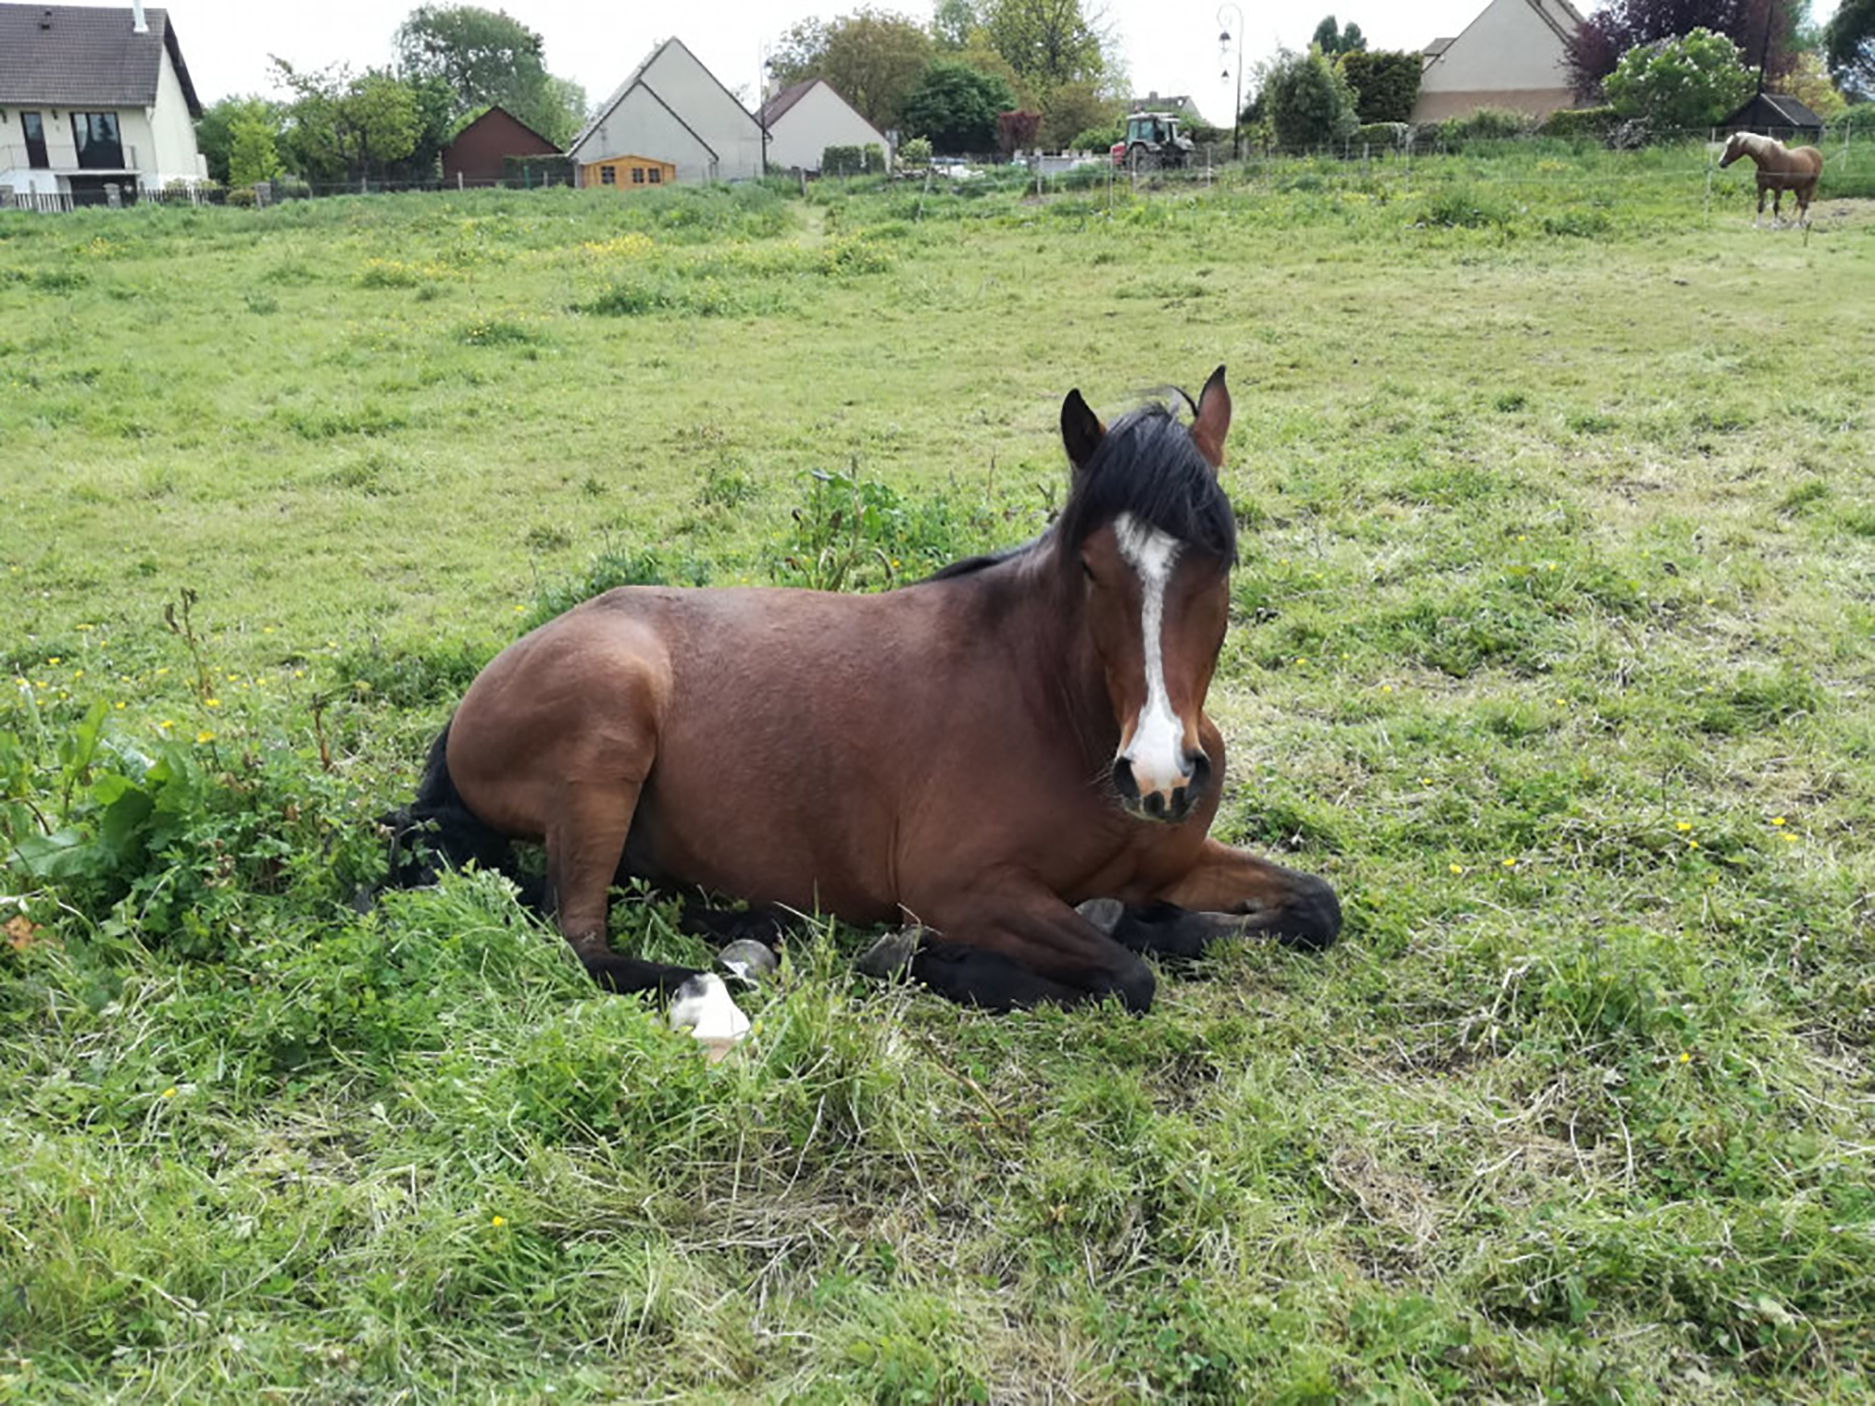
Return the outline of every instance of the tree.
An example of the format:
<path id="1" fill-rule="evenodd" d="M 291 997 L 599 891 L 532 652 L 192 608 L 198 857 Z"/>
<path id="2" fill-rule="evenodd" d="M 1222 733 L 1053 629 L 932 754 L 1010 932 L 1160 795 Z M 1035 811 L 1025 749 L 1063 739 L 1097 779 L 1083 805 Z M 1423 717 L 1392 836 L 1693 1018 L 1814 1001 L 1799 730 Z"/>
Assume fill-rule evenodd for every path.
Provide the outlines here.
<path id="1" fill-rule="evenodd" d="M 1078 145 L 1076 138 L 1085 131 L 1115 126 L 1124 104 L 1104 92 L 1099 84 L 1083 81 L 1061 84 L 1048 94 L 1044 104 L 1039 140 L 1046 149 L 1059 150 Z"/>
<path id="2" fill-rule="evenodd" d="M 1312 45 L 1317 48 L 1325 55 L 1332 57 L 1337 55 L 1362 51 L 1366 49 L 1366 40 L 1357 24 L 1350 22 L 1344 27 L 1338 27 L 1335 16 L 1330 13 L 1319 23 L 1312 38 Z"/>
<path id="3" fill-rule="evenodd" d="M 287 109 L 284 142 L 301 175 L 330 179 L 370 173 L 375 162 L 381 175 L 388 163 L 403 161 L 415 151 L 422 128 L 420 104 L 412 87 L 385 70 L 371 70 L 355 78 L 345 65 L 303 73 L 277 57 L 273 59 L 278 81 L 295 95 Z"/>
<path id="4" fill-rule="evenodd" d="M 770 74 L 783 87 L 812 78 L 822 78 L 872 124 L 882 130 L 899 124 L 899 105 L 932 60 L 932 38 L 916 23 L 893 14 L 864 8 L 830 22 L 805 20 L 784 33 L 782 43 L 770 61 Z"/>
<path id="5" fill-rule="evenodd" d="M 1844 0 L 1822 31 L 1824 55 L 1832 76 L 1844 92 L 1859 101 L 1875 99 L 1875 0 Z"/>
<path id="6" fill-rule="evenodd" d="M 498 105 L 554 142 L 565 143 L 574 135 L 584 116 L 585 93 L 578 84 L 552 76 L 545 67 L 542 37 L 505 13 L 470 5 L 425 5 L 412 11 L 393 36 L 402 75 L 410 79 L 439 78 L 455 96 L 456 115 Z"/>
<path id="7" fill-rule="evenodd" d="M 1409 122 L 1418 95 L 1423 69 L 1423 58 L 1417 53 L 1361 50 L 1345 53 L 1339 57 L 1336 65 L 1355 93 L 1357 117 L 1361 123 L 1390 122 Z"/>
<path id="8" fill-rule="evenodd" d="M 1682 130 L 1707 126 L 1725 116 L 1750 94 L 1753 80 L 1736 45 L 1727 37 L 1699 27 L 1682 37 L 1638 46 L 1623 54 L 1604 84 L 1610 103 L 1622 117 L 1644 117 L 1656 131 Z"/>
<path id="9" fill-rule="evenodd" d="M 977 0 L 936 0 L 930 33 L 938 49 L 947 52 L 962 50 L 970 44 L 973 33 L 981 30 L 982 22 Z"/>
<path id="10" fill-rule="evenodd" d="M 1016 106 L 1015 94 L 1004 80 L 957 61 L 940 60 L 931 64 L 900 104 L 901 125 L 907 134 L 926 137 L 936 150 L 948 153 L 988 152 L 997 146 L 997 115 Z"/>
<path id="11" fill-rule="evenodd" d="M 1354 95 L 1345 78 L 1326 59 L 1319 50 L 1313 49 L 1303 55 L 1284 50 L 1267 66 L 1260 98 L 1277 140 L 1285 148 L 1306 148 L 1338 141 L 1352 135 L 1358 125 Z"/>
<path id="12" fill-rule="evenodd" d="M 982 24 L 989 41 L 1022 82 L 1043 95 L 1062 84 L 1079 80 L 1098 80 L 1107 69 L 1106 47 L 1108 38 L 1101 14 L 1084 15 L 1080 0 L 987 0 Z"/>
<path id="13" fill-rule="evenodd" d="M 277 144 L 282 124 L 280 105 L 258 96 L 232 96 L 220 100 L 205 109 L 195 125 L 198 150 L 204 158 L 210 178 L 223 184 L 230 183 L 230 165 L 236 124 L 246 118 L 263 121 Z"/>
<path id="14" fill-rule="evenodd" d="M 1836 86 L 1825 64 L 1824 56 L 1816 50 L 1805 50 L 1797 55 L 1792 70 L 1779 80 L 1781 90 L 1799 99 L 1827 123 L 1833 123 L 1847 108 L 1848 102 Z"/>
<path id="15" fill-rule="evenodd" d="M 274 122 L 262 104 L 251 100 L 230 124 L 230 148 L 226 183 L 233 186 L 249 186 L 262 181 L 269 181 L 281 173 L 282 167 L 276 144 Z"/>
<path id="16" fill-rule="evenodd" d="M 1730 37 L 1755 68 L 1762 52 L 1766 73 L 1777 77 L 1789 71 L 1799 47 L 1799 25 L 1806 0 L 1612 0 L 1587 18 L 1566 43 L 1565 63 L 1574 92 L 1583 100 L 1596 97 L 1621 56 L 1636 46 L 1685 35 L 1699 27 Z"/>

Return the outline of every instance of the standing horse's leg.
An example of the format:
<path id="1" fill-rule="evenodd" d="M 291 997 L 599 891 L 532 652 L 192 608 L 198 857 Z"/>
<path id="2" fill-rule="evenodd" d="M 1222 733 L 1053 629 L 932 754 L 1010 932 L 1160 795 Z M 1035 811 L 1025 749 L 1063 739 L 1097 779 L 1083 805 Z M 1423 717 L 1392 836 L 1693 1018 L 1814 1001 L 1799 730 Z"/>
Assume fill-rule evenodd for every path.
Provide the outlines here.
<path id="1" fill-rule="evenodd" d="M 617 993 L 656 990 L 667 996 L 696 973 L 690 969 L 645 961 L 612 952 L 607 939 L 609 892 L 621 860 L 642 782 L 601 780 L 567 783 L 545 837 L 549 899 L 555 908 L 560 929 L 596 983 Z"/>
<path id="2" fill-rule="evenodd" d="M 1762 226 L 1766 190 L 1767 188 L 1764 182 L 1760 181 L 1757 188 L 1757 210 L 1752 228 L 1756 229 Z"/>
<path id="3" fill-rule="evenodd" d="M 1115 995 L 1130 1012 L 1141 1013 L 1150 1007 L 1157 980 L 1144 962 L 1051 893 L 1037 888 L 1012 886 L 1006 890 L 973 893 L 965 904 L 936 915 L 940 920 L 938 937 L 923 941 L 911 964 L 912 975 L 950 999 L 998 1010 L 1047 1002 L 1069 1005 Z"/>
<path id="4" fill-rule="evenodd" d="M 1196 864 L 1184 876 L 1155 895 L 1159 904 L 1186 911 L 1187 921 L 1173 921 L 1168 914 L 1147 909 L 1115 930 L 1115 938 L 1185 955 L 1194 941 L 1200 951 L 1204 943 L 1227 934 L 1265 933 L 1289 945 L 1317 951 L 1332 944 L 1339 934 L 1343 917 L 1332 887 L 1318 877 L 1292 870 L 1212 840 L 1207 840 Z M 1149 942 L 1154 927 L 1161 929 L 1161 942 Z"/>

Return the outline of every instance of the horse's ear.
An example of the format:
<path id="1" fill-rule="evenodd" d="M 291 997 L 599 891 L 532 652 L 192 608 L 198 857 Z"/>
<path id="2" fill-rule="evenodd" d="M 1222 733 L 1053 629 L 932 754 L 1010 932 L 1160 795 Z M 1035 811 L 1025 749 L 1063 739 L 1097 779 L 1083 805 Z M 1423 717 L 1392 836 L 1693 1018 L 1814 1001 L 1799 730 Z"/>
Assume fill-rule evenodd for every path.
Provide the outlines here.
<path id="1" fill-rule="evenodd" d="M 1231 400 L 1225 381 L 1225 367 L 1220 365 L 1205 383 L 1197 403 L 1197 412 L 1191 431 L 1192 437 L 1204 458 L 1215 468 L 1221 468 L 1224 444 L 1228 434 L 1231 416 Z"/>
<path id="2" fill-rule="evenodd" d="M 1086 403 L 1077 388 L 1070 391 L 1064 400 L 1061 412 L 1061 429 L 1065 447 L 1071 463 L 1076 470 L 1084 468 L 1098 447 L 1106 432 L 1104 425 Z"/>

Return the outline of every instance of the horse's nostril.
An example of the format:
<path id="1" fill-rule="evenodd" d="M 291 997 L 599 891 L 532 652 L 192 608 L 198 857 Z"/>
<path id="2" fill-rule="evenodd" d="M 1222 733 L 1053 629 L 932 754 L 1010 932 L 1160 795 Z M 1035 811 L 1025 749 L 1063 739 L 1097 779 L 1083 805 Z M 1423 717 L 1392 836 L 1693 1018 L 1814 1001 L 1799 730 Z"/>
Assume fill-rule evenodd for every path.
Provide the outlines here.
<path id="1" fill-rule="evenodd" d="M 1123 800 L 1129 803 L 1134 803 L 1140 801 L 1140 794 L 1130 761 L 1123 756 L 1115 760 L 1112 767 L 1112 775 L 1116 789 Z"/>

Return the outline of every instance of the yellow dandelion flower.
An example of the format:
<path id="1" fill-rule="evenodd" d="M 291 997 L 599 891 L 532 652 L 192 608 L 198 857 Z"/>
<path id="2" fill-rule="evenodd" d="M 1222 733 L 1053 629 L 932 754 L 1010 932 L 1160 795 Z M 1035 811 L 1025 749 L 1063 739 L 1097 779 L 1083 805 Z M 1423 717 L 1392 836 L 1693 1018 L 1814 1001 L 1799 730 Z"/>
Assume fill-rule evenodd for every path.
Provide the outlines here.
<path id="1" fill-rule="evenodd" d="M 1384 684 L 1380 686 L 1380 691 L 1384 694 L 1390 694 L 1394 691 L 1392 685 L 1388 684 Z"/>
<path id="2" fill-rule="evenodd" d="M 1449 864 L 1449 871 L 1455 875 L 1460 875 L 1464 873 L 1464 867 L 1455 861 Z"/>
<path id="3" fill-rule="evenodd" d="M 58 666 L 62 661 L 60 657 L 55 656 L 48 659 L 48 666 Z"/>
<path id="4" fill-rule="evenodd" d="M 1782 834 L 1784 839 L 1788 842 L 1793 843 L 1797 842 L 1798 837 L 1795 833 L 1788 831 L 1783 831 Z"/>
<path id="5" fill-rule="evenodd" d="M 161 1093 L 160 1097 L 164 1099 L 172 1099 L 177 1095 L 178 1091 L 175 1086 L 170 1086 Z"/>
<path id="6" fill-rule="evenodd" d="M 1683 1051 L 1680 1055 L 1678 1062 L 1683 1065 L 1691 1062 L 1692 1056 L 1690 1052 Z"/>
<path id="7" fill-rule="evenodd" d="M 1676 823 L 1675 829 L 1682 833 L 1690 831 L 1692 827 L 1689 822 L 1681 821 Z"/>
<path id="8" fill-rule="evenodd" d="M 1687 847 L 1691 850 L 1697 850 L 1701 848 L 1698 841 L 1689 839 L 1687 842 Z"/>
<path id="9" fill-rule="evenodd" d="M 1775 827 L 1784 827 L 1787 823 L 1786 817 L 1779 815 L 1771 818 L 1770 824 Z"/>
<path id="10" fill-rule="evenodd" d="M 211 708 L 220 708 L 220 699 L 211 697 L 204 700 L 204 706 Z"/>
<path id="11" fill-rule="evenodd" d="M 506 1224 L 505 1218 L 498 1214 L 491 1216 L 490 1225 L 494 1228 L 499 1228 Z"/>
<path id="12" fill-rule="evenodd" d="M 1518 860 L 1514 857 L 1506 857 L 1501 862 L 1502 866 L 1506 868 L 1514 868 Z"/>
<path id="13" fill-rule="evenodd" d="M 206 730 L 202 730 L 197 733 L 196 740 L 198 744 L 206 744 L 215 740 L 215 735 L 212 731 Z"/>

